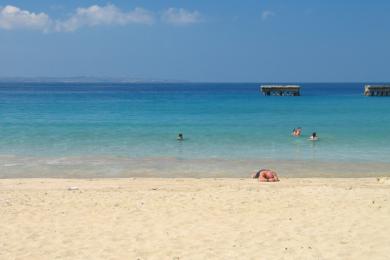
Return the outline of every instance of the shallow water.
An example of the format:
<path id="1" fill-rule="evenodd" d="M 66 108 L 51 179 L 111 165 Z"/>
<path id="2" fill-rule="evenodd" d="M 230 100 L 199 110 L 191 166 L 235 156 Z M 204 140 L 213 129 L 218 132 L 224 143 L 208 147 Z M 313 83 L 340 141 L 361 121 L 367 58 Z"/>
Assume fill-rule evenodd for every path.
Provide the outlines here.
<path id="1" fill-rule="evenodd" d="M 302 97 L 264 97 L 259 92 L 259 84 L 102 84 L 68 83 L 0 83 L 0 176 L 38 175 L 45 171 L 47 176 L 143 176 L 222 176 L 246 176 L 247 172 L 258 167 L 272 167 L 290 176 L 331 175 L 354 175 L 390 174 L 389 160 L 390 156 L 390 97 L 366 97 L 362 96 L 364 84 L 302 84 Z M 290 135 L 292 129 L 299 126 L 303 128 L 303 137 L 295 138 Z M 311 142 L 306 139 L 315 130 L 320 138 L 319 142 Z M 182 142 L 175 141 L 178 132 L 183 133 L 186 140 Z M 66 166 L 56 163 L 66 161 Z"/>

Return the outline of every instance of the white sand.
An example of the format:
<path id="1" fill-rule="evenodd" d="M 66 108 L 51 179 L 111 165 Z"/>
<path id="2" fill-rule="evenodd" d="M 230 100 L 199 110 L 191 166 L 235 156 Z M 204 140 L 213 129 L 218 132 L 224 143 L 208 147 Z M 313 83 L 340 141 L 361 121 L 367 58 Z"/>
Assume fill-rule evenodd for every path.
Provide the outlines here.
<path id="1" fill-rule="evenodd" d="M 64 180 L 60 179 L 0 179 L 0 259 L 166 259 L 390 259 L 390 179 L 371 179 L 284 179 L 278 183 L 259 183 L 250 179 L 135 179 Z M 67 187 L 79 187 L 71 192 Z"/>

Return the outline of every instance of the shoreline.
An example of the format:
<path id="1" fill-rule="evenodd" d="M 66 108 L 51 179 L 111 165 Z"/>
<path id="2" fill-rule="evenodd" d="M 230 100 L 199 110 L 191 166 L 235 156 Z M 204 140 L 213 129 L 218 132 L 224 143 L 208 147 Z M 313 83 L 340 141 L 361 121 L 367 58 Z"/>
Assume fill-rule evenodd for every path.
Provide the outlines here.
<path id="1" fill-rule="evenodd" d="M 390 162 L 366 162 L 358 161 L 354 162 L 308 160 L 236 159 L 232 160 L 215 158 L 205 159 L 188 159 L 172 157 L 162 157 L 136 158 L 97 156 L 63 157 L 31 157 L 9 156 L 0 156 L 0 178 L 124 178 L 140 177 L 161 178 L 246 178 L 259 169 L 273 169 L 283 178 L 296 177 L 300 178 L 333 177 L 390 177 Z"/>
<path id="2" fill-rule="evenodd" d="M 0 179 L 0 205 L 2 209 L 0 216 L 0 259 L 6 259 L 201 259 L 228 259 L 234 258 L 257 259 L 386 259 L 389 254 L 390 224 L 388 220 L 390 213 L 390 178 L 283 178 L 277 183 L 259 183 L 253 178 L 156 178 L 44 179 L 40 178 L 20 179 Z"/>

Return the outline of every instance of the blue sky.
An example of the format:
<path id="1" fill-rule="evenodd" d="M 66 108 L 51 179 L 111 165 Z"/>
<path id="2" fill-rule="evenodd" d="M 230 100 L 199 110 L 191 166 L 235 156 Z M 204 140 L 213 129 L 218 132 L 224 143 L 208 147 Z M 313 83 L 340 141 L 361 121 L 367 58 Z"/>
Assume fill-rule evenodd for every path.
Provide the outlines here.
<path id="1" fill-rule="evenodd" d="M 231 82 L 351 82 L 390 81 L 390 49 L 390 21 L 387 17 L 390 12 L 390 1 L 382 0 L 371 1 L 367 0 L 342 1 L 332 0 L 292 0 L 288 1 L 276 0 L 224 0 L 190 0 L 162 1 L 156 0 L 134 1 L 86 1 L 24 0 L 6 1 L 0 0 L 0 77 L 18 76 L 31 77 L 42 76 L 57 77 L 80 76 L 125 77 L 146 79 Z"/>

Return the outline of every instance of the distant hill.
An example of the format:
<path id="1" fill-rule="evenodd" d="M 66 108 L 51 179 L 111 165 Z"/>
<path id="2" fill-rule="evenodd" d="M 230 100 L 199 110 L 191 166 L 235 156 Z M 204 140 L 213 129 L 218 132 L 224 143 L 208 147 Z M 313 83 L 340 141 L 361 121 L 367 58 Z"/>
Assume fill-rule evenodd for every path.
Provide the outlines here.
<path id="1" fill-rule="evenodd" d="M 0 82 L 12 82 L 21 83 L 25 82 L 28 83 L 47 83 L 51 82 L 62 83 L 182 83 L 187 81 L 174 80 L 158 79 L 150 79 L 132 78 L 128 78 L 122 77 L 124 78 L 108 77 L 95 77 L 81 76 L 79 77 L 0 77 Z"/>

